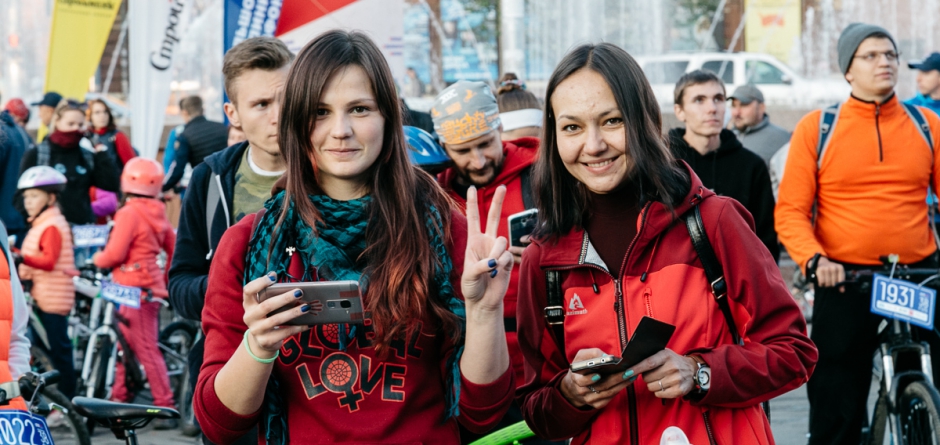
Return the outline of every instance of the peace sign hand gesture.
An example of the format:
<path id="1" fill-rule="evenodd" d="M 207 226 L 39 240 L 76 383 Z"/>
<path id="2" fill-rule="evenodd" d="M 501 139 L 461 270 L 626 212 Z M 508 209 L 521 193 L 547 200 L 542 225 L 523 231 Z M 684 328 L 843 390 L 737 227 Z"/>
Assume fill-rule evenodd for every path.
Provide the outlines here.
<path id="1" fill-rule="evenodd" d="M 496 233 L 500 221 L 501 209 L 506 193 L 506 186 L 498 187 L 488 213 L 485 232 L 481 232 L 481 225 L 476 188 L 471 186 L 467 193 L 466 213 L 468 226 L 468 232 L 464 266 L 461 282 L 461 287 L 468 309 L 478 309 L 486 311 L 497 311 L 502 315 L 502 302 L 508 288 L 513 262 L 511 253 L 507 250 L 508 242 L 505 237 L 497 237 Z"/>

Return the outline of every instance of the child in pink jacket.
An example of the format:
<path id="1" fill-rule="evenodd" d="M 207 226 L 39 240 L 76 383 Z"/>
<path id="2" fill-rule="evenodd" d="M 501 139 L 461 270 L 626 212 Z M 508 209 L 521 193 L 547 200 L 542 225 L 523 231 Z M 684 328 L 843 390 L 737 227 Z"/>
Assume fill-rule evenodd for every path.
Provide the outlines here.
<path id="1" fill-rule="evenodd" d="M 171 263 L 176 236 L 165 215 L 165 204 L 158 198 L 164 177 L 162 166 L 152 159 L 137 157 L 127 162 L 121 177 L 121 189 L 125 197 L 125 202 L 114 218 L 114 226 L 108 242 L 103 251 L 94 255 L 94 262 L 97 267 L 112 268 L 113 281 L 118 284 L 154 290 L 158 294 L 166 294 L 166 276 L 156 262 L 161 249 L 167 253 L 167 264 Z M 143 292 L 139 310 L 123 305 L 119 312 L 128 322 L 121 325 L 121 330 L 133 352 L 143 365 L 149 381 L 155 405 L 171 408 L 175 407 L 166 366 L 158 346 L 159 312 L 161 305 L 157 302 L 145 302 Z M 122 362 L 118 361 L 111 399 L 120 402 L 129 402 L 125 381 L 125 370 Z M 175 421 L 155 423 L 157 429 L 175 428 Z"/>

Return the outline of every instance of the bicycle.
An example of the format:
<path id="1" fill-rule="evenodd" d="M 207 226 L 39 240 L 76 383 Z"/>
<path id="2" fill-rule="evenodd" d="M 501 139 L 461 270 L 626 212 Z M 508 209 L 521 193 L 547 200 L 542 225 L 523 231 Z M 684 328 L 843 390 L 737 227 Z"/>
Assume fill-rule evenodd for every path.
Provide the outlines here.
<path id="1" fill-rule="evenodd" d="M 116 310 L 116 300 L 105 297 L 101 323 L 90 335 L 81 370 L 81 392 L 88 398 L 107 399 L 115 378 L 116 360 L 123 360 L 128 393 L 131 401 L 141 391 L 149 386 L 145 373 L 118 327 L 118 323 L 127 323 Z M 190 402 L 186 396 L 188 389 L 188 376 L 187 356 L 196 336 L 195 327 L 186 322 L 179 321 L 170 324 L 163 329 L 159 337 L 158 346 L 166 363 L 175 402 L 182 406 L 188 406 Z M 149 289 L 139 289 L 143 296 L 140 300 L 148 302 L 154 301 L 168 307 L 166 291 L 156 291 Z M 94 431 L 95 422 L 90 419 L 85 423 L 89 431 Z"/>
<path id="2" fill-rule="evenodd" d="M 921 295 L 909 289 L 923 289 L 924 285 L 936 281 L 940 276 L 940 270 L 931 268 L 917 269 L 897 264 L 897 257 L 893 254 L 882 269 L 867 269 L 846 271 L 846 279 L 834 286 L 854 285 L 865 291 L 872 288 L 872 308 L 882 308 L 873 312 L 886 317 L 879 328 L 879 334 L 882 340 L 877 350 L 882 364 L 879 393 L 869 425 L 863 430 L 863 443 L 874 445 L 883 445 L 887 436 L 893 445 L 940 444 L 940 394 L 934 386 L 929 344 L 925 342 L 916 342 L 912 339 L 910 317 L 884 312 L 885 307 L 915 305 L 914 298 L 920 299 Z M 808 267 L 808 273 L 816 286 L 815 267 Z M 909 283 L 913 279 L 923 279 L 919 284 Z M 887 273 L 888 281 L 884 280 L 883 273 Z M 928 291 L 924 298 L 930 298 Z M 883 300 L 889 305 L 881 304 Z"/>
<path id="3" fill-rule="evenodd" d="M 43 445 L 52 444 L 52 438 L 43 416 L 47 415 L 58 405 L 66 404 L 72 406 L 68 400 L 56 390 L 52 390 L 51 386 L 58 380 L 59 372 L 54 370 L 40 374 L 33 372 L 28 372 L 15 381 L 0 384 L 0 405 L 9 405 L 12 399 L 22 396 L 27 403 L 27 411 L 11 410 L 0 410 L 0 444 L 16 444 Z M 75 432 L 76 436 L 76 443 L 87 445 L 91 443 L 90 435 L 84 427 L 81 417 L 74 410 L 70 409 L 67 414 L 71 422 L 78 426 Z M 50 400 L 51 405 L 44 400 Z M 55 393 L 53 397 L 48 396 Z"/>
<path id="4" fill-rule="evenodd" d="M 98 399 L 82 397 L 74 397 L 73 402 L 77 411 L 91 421 L 109 428 L 117 439 L 123 439 L 127 445 L 138 445 L 136 429 L 143 428 L 153 420 L 158 419 L 177 419 L 181 417 L 177 411 L 169 408 L 145 405 L 118 403 Z"/>

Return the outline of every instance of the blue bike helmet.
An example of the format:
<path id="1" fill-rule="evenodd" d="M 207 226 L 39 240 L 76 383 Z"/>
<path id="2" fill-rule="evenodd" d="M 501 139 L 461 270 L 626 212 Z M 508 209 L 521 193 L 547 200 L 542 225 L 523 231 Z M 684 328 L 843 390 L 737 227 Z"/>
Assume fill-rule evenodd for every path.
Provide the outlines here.
<path id="1" fill-rule="evenodd" d="M 404 132 L 409 150 L 408 152 L 411 162 L 429 173 L 434 174 L 438 173 L 451 166 L 452 162 L 444 150 L 427 131 L 413 126 L 403 126 Z"/>

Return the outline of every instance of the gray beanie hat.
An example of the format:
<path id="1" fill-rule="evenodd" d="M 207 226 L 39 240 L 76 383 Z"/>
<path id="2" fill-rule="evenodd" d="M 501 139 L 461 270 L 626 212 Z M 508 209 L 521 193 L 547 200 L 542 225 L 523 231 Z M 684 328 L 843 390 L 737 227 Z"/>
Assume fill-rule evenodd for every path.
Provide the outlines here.
<path id="1" fill-rule="evenodd" d="M 838 60 L 840 69 L 843 74 L 847 73 L 853 58 L 860 44 L 871 35 L 879 33 L 884 34 L 892 43 L 897 51 L 897 45 L 894 39 L 887 30 L 879 26 L 856 22 L 848 25 L 843 31 L 838 40 L 837 46 Z"/>

